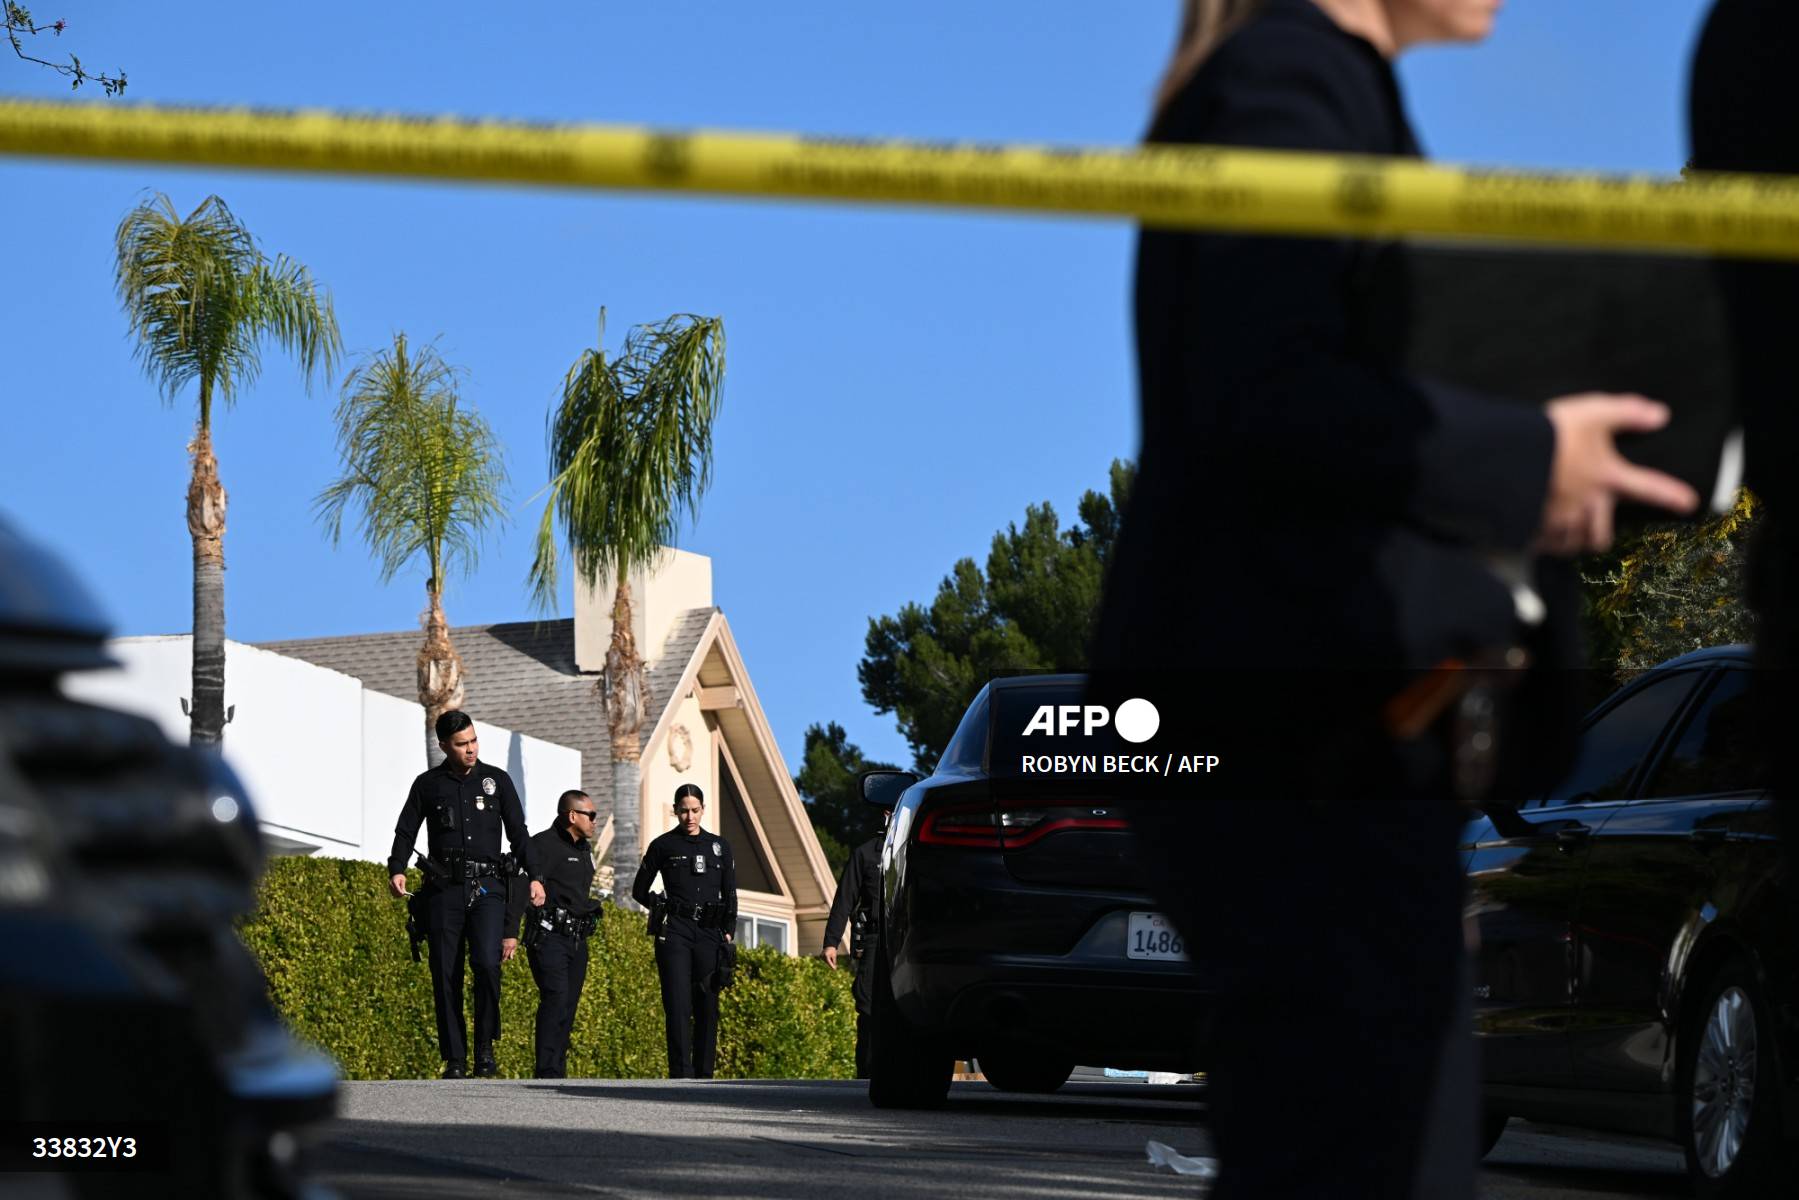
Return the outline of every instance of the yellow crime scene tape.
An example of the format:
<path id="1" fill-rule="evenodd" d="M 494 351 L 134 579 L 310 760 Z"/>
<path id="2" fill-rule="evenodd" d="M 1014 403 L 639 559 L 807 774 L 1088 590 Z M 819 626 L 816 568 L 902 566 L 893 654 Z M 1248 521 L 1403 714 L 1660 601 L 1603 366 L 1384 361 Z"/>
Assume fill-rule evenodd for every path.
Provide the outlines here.
<path id="1" fill-rule="evenodd" d="M 0 153 L 291 171 L 943 206 L 1128 218 L 1156 226 L 1266 233 L 1378 235 L 1497 239 L 1596 247 L 1699 251 L 1758 258 L 1799 258 L 1799 178 L 1713 174 L 1682 180 L 1651 176 L 1468 169 L 1397 159 L 1203 147 L 1083 148 L 880 140 L 302 111 L 176 108 L 12 99 L 0 101 Z"/>

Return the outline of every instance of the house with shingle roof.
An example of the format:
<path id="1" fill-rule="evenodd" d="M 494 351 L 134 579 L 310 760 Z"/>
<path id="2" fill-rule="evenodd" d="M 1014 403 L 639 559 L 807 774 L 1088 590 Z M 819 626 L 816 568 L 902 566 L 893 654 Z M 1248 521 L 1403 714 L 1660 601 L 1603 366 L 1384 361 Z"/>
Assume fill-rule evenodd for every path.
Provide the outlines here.
<path id="1" fill-rule="evenodd" d="M 820 945 L 836 884 L 759 702 L 724 612 L 712 603 L 711 564 L 707 557 L 672 549 L 632 578 L 634 636 L 649 673 L 638 794 L 615 796 L 605 702 L 598 685 L 611 635 L 612 584 L 604 580 L 592 590 L 579 583 L 571 618 L 452 628 L 451 638 L 465 666 L 465 710 L 480 721 L 580 752 L 580 786 L 606 815 L 600 842 L 606 847 L 620 805 L 635 805 L 641 845 L 674 826 L 670 802 L 678 785 L 697 782 L 707 798 L 706 827 L 722 833 L 736 851 L 740 902 L 739 943 L 772 944 L 791 954 Z M 350 676 L 374 692 L 411 701 L 417 692 L 415 660 L 422 634 L 406 631 L 260 643 L 260 649 Z M 619 891 L 629 891 L 636 863 L 611 864 Z"/>

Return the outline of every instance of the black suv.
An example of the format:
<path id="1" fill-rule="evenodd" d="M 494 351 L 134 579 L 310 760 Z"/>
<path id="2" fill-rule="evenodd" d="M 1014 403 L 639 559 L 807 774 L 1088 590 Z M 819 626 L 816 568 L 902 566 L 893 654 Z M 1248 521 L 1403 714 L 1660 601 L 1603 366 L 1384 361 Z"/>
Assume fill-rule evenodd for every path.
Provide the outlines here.
<path id="1" fill-rule="evenodd" d="M 1020 775 L 1018 754 L 995 752 L 995 743 L 1024 728 L 1034 711 L 1082 705 L 1086 681 L 1081 675 L 995 679 L 975 698 L 929 779 L 903 772 L 870 772 L 861 779 L 864 799 L 895 810 L 883 850 L 883 897 L 875 971 L 870 1098 L 879 1107 L 926 1107 L 944 1101 L 956 1059 L 976 1058 L 988 1080 L 1005 1091 L 1050 1092 L 1061 1086 L 1077 1063 L 1187 1072 L 1201 1066 L 1207 991 L 1171 925 L 1143 889 L 1127 821 L 1100 777 Z M 1051 740 L 1042 745 L 1046 753 L 1064 748 Z M 1081 747 L 1103 752 L 1106 742 Z"/>
<path id="2" fill-rule="evenodd" d="M 329 1058 L 299 1046 L 274 1013 L 261 969 L 234 932 L 233 923 L 252 909 L 264 850 L 250 801 L 218 756 L 173 744 L 150 721 L 67 699 L 57 685 L 63 673 L 110 665 L 103 648 L 106 625 L 88 595 L 56 560 L 0 522 L 0 946 L 0 1124 L 7 1132 L 0 1169 L 61 1168 L 48 1195 L 291 1196 L 307 1191 L 297 1165 L 306 1131 L 334 1111 L 338 1073 Z M 53 1163 L 41 1136 L 82 1161 Z"/>
<path id="3" fill-rule="evenodd" d="M 1586 719 L 1574 768 L 1563 782 L 1514 811 L 1494 812 L 1468 832 L 1469 915 L 1480 936 L 1474 983 L 1489 1150 L 1513 1116 L 1666 1137 L 1684 1144 L 1691 1175 L 1701 1195 L 1771 1195 L 1799 1133 L 1799 943 L 1766 784 L 1766 753 L 1748 715 L 1751 652 L 1740 646 L 1699 651 L 1662 664 L 1611 696 Z"/>

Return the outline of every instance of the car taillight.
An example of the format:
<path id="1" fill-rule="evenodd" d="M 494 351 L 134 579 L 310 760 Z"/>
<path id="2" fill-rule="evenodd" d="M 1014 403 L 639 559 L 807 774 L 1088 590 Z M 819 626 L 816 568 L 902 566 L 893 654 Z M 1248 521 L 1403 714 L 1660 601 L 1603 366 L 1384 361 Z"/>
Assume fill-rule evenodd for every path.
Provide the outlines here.
<path id="1" fill-rule="evenodd" d="M 988 802 L 975 804 L 959 804 L 926 812 L 920 826 L 918 839 L 921 844 L 945 845 L 996 849 L 1001 848 L 1000 831 L 993 808 Z"/>
<path id="2" fill-rule="evenodd" d="M 976 848 L 1015 850 L 1025 848 L 1053 833 L 1068 830 L 1094 830 L 1123 831 L 1130 827 L 1116 807 L 1088 801 L 1035 801 L 1029 807 L 1004 805 L 996 809 L 991 803 L 953 805 L 926 813 L 920 825 L 919 841 L 924 844 L 949 845 Z"/>

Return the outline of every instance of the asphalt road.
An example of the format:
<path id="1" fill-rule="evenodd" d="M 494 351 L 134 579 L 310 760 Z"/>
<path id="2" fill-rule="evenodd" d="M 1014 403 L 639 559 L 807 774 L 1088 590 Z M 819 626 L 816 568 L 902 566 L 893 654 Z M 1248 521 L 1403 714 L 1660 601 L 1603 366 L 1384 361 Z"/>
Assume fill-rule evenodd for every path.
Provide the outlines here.
<path id="1" fill-rule="evenodd" d="M 1200 1182 L 1148 1165 L 1144 1144 L 1153 1138 L 1193 1156 L 1209 1153 L 1202 1087 L 1074 1082 L 1054 1096 L 1028 1099 L 1001 1094 L 983 1082 L 956 1083 L 944 1110 L 924 1113 L 881 1113 L 867 1106 L 864 1084 L 832 1081 L 570 1081 L 405 1081 L 345 1084 L 341 1115 L 310 1154 L 316 1179 L 352 1200 L 368 1197 L 624 1197 L 871 1198 L 875 1197 L 1068 1198 L 1095 1195 L 1192 1197 L 1203 1193 Z M 1481 1183 L 1482 1199 L 1671 1197 L 1688 1195 L 1678 1150 L 1655 1143 L 1514 1122 L 1488 1161 Z"/>

